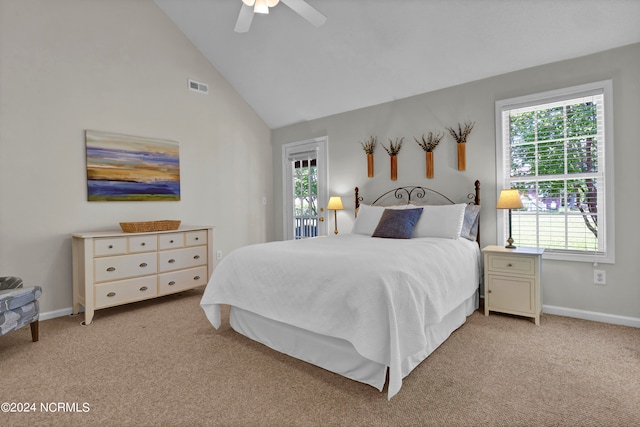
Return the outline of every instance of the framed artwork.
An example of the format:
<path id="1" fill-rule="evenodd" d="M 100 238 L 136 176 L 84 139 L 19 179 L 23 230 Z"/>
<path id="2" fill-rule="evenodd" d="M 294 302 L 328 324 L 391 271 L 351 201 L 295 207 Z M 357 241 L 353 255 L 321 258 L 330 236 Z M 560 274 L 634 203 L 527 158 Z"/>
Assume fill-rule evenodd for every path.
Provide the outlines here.
<path id="1" fill-rule="evenodd" d="M 133 136 L 90 130 L 85 130 L 87 173 L 88 201 L 180 201 L 180 176 L 178 143 L 174 141 Z"/>

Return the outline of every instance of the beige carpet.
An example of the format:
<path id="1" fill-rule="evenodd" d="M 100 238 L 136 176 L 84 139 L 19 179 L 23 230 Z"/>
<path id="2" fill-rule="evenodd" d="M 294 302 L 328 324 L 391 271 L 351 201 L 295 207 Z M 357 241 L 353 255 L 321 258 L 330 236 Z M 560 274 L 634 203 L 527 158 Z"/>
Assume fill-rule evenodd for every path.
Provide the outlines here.
<path id="1" fill-rule="evenodd" d="M 202 289 L 182 294 L 97 312 L 91 326 L 80 326 L 81 317 L 64 317 L 40 322 L 41 341 L 32 344 L 28 327 L 0 338 L 0 402 L 35 404 L 35 413 L 0 413 L 0 425 L 32 426 L 37 425 L 178 426 L 328 426 L 640 426 L 640 330 L 543 314 L 539 328 L 526 319 L 494 314 L 487 317 L 478 312 L 405 379 L 401 392 L 390 401 L 375 389 L 283 355 L 251 341 L 230 330 L 226 322 L 219 332 L 213 329 L 198 306 Z"/>

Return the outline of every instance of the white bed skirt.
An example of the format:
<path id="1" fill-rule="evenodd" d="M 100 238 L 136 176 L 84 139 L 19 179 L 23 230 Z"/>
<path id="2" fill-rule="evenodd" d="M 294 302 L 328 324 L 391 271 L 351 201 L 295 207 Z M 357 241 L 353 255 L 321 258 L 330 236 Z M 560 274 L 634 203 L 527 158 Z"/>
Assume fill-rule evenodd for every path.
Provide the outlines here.
<path id="1" fill-rule="evenodd" d="M 280 322 L 274 321 L 232 305 L 230 312 L 230 325 L 235 331 L 280 352 L 320 367 L 343 376 L 372 386 L 382 391 L 386 378 L 387 366 L 365 358 L 356 352 L 352 344 L 345 340 L 318 334 Z M 425 331 L 429 339 L 425 348 L 402 361 L 402 378 L 406 377 L 410 372 L 450 336 L 452 332 L 464 324 L 466 320 L 478 307 L 478 291 L 444 317 L 440 323 L 428 326 Z"/>

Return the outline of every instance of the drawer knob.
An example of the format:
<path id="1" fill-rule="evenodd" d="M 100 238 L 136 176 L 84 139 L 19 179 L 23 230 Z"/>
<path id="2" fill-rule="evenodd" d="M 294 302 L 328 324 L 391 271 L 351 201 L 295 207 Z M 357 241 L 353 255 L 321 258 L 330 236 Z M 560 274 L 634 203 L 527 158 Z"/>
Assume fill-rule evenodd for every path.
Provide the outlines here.
<path id="1" fill-rule="evenodd" d="M 170 240 L 169 243 L 173 244 L 174 242 L 174 240 Z"/>
<path id="2" fill-rule="evenodd" d="M 167 284 L 170 286 L 171 286 L 175 285 L 175 281 L 171 281 Z"/>
<path id="3" fill-rule="evenodd" d="M 512 263 L 508 263 L 507 266 L 508 267 L 512 267 L 513 266 Z"/>
<path id="4" fill-rule="evenodd" d="M 175 259 L 170 259 L 169 258 L 168 263 L 175 263 Z"/>
<path id="5" fill-rule="evenodd" d="M 492 291 L 490 290 L 488 290 L 488 293 L 492 293 Z"/>
<path id="6" fill-rule="evenodd" d="M 109 267 L 105 270 L 108 272 L 112 272 L 116 270 L 116 268 L 114 267 Z"/>
<path id="7" fill-rule="evenodd" d="M 109 245 L 108 248 L 111 249 L 113 248 L 113 245 Z"/>
<path id="8" fill-rule="evenodd" d="M 195 240 L 198 241 L 199 239 L 199 237 L 195 237 Z"/>
<path id="9" fill-rule="evenodd" d="M 193 258 L 193 259 L 197 260 L 201 257 L 199 255 L 195 255 Z"/>
<path id="10" fill-rule="evenodd" d="M 200 276 L 196 276 L 192 279 L 196 280 L 196 281 L 200 279 Z"/>
<path id="11" fill-rule="evenodd" d="M 143 262 L 143 264 L 142 262 L 139 266 L 143 268 L 146 267 L 147 267 L 148 264 Z"/>
<path id="12" fill-rule="evenodd" d="M 113 297 L 117 294 L 114 292 L 109 292 L 107 295 L 107 297 Z"/>
<path id="13" fill-rule="evenodd" d="M 147 243 L 143 242 L 142 241 L 141 246 L 145 246 L 146 244 Z"/>
<path id="14" fill-rule="evenodd" d="M 143 286 L 138 290 L 143 291 L 145 291 L 149 289 L 147 288 L 149 287 Z"/>

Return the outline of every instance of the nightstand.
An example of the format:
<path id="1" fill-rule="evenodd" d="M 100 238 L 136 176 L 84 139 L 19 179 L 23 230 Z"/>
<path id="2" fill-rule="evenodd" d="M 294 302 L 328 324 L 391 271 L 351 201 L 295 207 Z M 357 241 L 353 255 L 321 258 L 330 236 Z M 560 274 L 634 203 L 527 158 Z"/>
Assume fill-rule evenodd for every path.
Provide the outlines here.
<path id="1" fill-rule="evenodd" d="M 485 315 L 488 316 L 490 311 L 500 312 L 533 318 L 536 324 L 539 326 L 542 300 L 542 293 L 540 281 L 541 275 L 542 256 L 544 249 L 521 247 L 514 249 L 508 249 L 502 246 L 487 246 L 482 251 L 484 255 L 484 287 L 485 291 L 484 306 Z"/>

